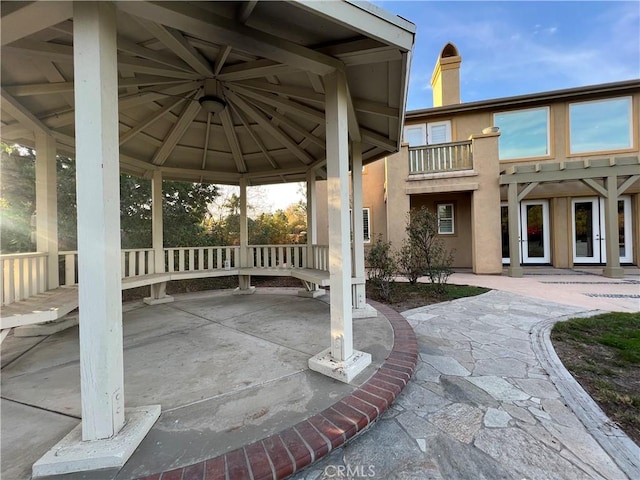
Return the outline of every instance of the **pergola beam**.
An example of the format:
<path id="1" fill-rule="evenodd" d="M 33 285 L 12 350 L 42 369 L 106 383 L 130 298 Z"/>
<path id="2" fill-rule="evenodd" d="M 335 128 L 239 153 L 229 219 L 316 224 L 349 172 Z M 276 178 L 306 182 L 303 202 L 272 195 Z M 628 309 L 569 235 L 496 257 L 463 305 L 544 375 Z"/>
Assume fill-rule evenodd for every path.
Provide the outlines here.
<path id="1" fill-rule="evenodd" d="M 192 73 L 192 69 L 190 65 L 184 61 L 148 48 L 146 48 L 128 40 L 120 38 L 118 40 L 118 50 L 162 64 L 177 69 Z"/>
<path id="2" fill-rule="evenodd" d="M 232 104 L 230 104 L 232 109 L 240 119 L 245 128 L 272 167 L 275 169 L 279 168 L 279 166 L 264 144 L 264 143 L 253 129 L 248 118 L 244 114 L 239 108 L 237 108 Z"/>
<path id="3" fill-rule="evenodd" d="M 122 145 L 146 128 L 164 116 L 169 111 L 173 109 L 178 103 L 186 101 L 186 99 L 180 99 L 178 98 L 164 106 L 159 110 L 154 112 L 125 133 L 120 135 L 119 144 Z"/>
<path id="4" fill-rule="evenodd" d="M 325 140 L 314 135 L 284 115 L 280 113 L 275 109 L 264 105 L 259 105 L 259 107 L 274 119 L 305 138 L 311 143 L 315 144 L 324 150 L 326 146 Z"/>

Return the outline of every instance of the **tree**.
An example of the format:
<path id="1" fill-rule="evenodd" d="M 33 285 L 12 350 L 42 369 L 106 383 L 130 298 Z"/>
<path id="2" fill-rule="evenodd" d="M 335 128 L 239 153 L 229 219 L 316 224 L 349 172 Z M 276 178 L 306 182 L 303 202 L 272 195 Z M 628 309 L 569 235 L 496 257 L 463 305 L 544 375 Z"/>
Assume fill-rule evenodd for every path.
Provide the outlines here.
<path id="1" fill-rule="evenodd" d="M 404 274 L 411 281 L 415 282 L 419 276 L 428 275 L 432 284 L 438 289 L 441 293 L 448 278 L 452 272 L 451 267 L 453 260 L 453 253 L 447 250 L 442 240 L 438 235 L 438 221 L 436 215 L 427 208 L 423 207 L 419 209 L 413 209 L 409 212 L 406 227 L 407 239 L 400 253 L 400 264 Z"/>
<path id="2" fill-rule="evenodd" d="M 0 231 L 3 252 L 24 252 L 33 250 L 36 246 L 31 241 L 31 218 L 35 210 L 35 153 L 33 149 L 17 146 L 12 147 L 2 144 L 1 158 L 2 182 L 0 193 L 0 205 L 2 216 Z M 211 245 L 206 226 L 209 205 L 218 194 L 215 185 L 170 181 L 163 181 L 163 203 L 164 245 L 170 247 Z M 151 181 L 125 174 L 120 175 L 120 199 L 122 248 L 147 248 L 152 246 L 151 225 Z M 75 250 L 77 246 L 77 212 L 75 180 L 76 176 L 75 161 L 62 155 L 57 155 L 58 230 L 60 251 Z"/>

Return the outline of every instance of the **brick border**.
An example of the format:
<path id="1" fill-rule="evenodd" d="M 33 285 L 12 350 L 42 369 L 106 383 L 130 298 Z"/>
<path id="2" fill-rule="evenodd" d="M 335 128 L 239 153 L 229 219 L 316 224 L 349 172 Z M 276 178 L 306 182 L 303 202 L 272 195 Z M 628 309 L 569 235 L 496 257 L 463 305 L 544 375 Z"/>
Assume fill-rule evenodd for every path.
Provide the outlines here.
<path id="1" fill-rule="evenodd" d="M 319 460 L 364 431 L 378 419 L 391 405 L 414 374 L 418 357 L 418 347 L 414 331 L 402 315 L 380 303 L 369 301 L 369 303 L 387 318 L 393 329 L 394 343 L 390 354 L 375 373 L 360 387 L 325 410 L 280 432 L 220 456 L 184 467 L 140 478 L 138 480 L 277 480 L 283 479 Z"/>

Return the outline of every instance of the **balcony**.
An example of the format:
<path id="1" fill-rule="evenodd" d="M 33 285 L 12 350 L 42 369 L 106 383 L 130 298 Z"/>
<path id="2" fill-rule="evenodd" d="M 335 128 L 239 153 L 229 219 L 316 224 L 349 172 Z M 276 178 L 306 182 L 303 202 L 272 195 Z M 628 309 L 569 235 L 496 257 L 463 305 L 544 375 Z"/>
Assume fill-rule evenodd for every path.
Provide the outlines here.
<path id="1" fill-rule="evenodd" d="M 472 141 L 461 141 L 443 144 L 414 147 L 409 147 L 409 175 L 440 173 L 467 170 L 473 170 L 473 154 Z"/>

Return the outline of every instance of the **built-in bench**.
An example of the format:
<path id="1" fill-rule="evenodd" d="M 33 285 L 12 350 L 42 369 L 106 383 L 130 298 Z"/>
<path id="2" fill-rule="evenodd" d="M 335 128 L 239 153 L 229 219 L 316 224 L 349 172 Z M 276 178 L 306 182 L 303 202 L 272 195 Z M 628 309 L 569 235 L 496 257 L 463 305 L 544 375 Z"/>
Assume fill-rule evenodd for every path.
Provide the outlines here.
<path id="1" fill-rule="evenodd" d="M 122 290 L 152 285 L 152 297 L 154 287 L 170 281 L 227 276 L 287 276 L 300 279 L 308 291 L 320 293 L 319 287 L 329 286 L 328 257 L 328 247 L 317 245 L 311 247 L 304 245 L 263 245 L 247 247 L 246 256 L 250 268 L 237 268 L 240 257 L 240 246 L 167 248 L 163 249 L 162 268 L 168 271 L 156 273 L 155 251 L 151 249 L 122 250 Z M 46 254 L 39 252 L 20 254 L 2 255 L 2 277 L 4 281 L 1 288 L 3 305 L 0 309 L 0 330 L 58 320 L 78 307 L 78 278 L 77 251 L 60 252 L 60 282 L 63 286 L 46 291 Z M 321 268 L 306 268 L 307 264 Z M 149 303 L 156 303 L 153 297 Z"/>

